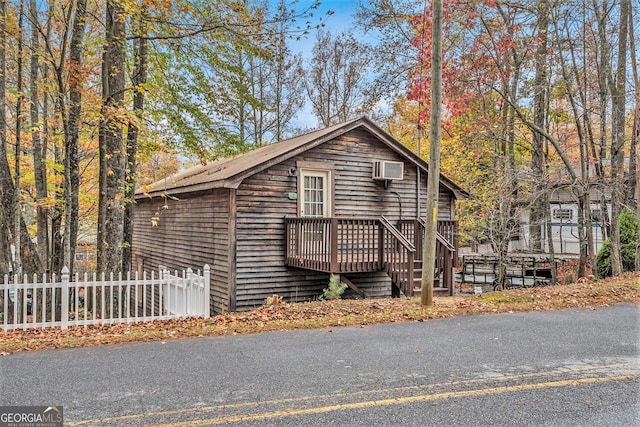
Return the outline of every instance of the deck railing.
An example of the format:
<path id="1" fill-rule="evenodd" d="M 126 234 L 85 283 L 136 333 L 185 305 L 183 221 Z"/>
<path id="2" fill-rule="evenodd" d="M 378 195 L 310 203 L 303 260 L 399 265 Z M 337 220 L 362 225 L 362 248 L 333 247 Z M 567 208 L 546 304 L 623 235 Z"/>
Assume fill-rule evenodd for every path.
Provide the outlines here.
<path id="1" fill-rule="evenodd" d="M 442 236 L 445 241 L 451 246 L 451 250 L 457 253 L 459 249 L 458 236 L 458 227 L 457 221 L 453 220 L 439 220 L 437 224 L 437 230 L 438 234 Z M 454 262 L 454 267 L 458 265 L 458 257 L 454 254 L 453 258 Z"/>
<path id="2" fill-rule="evenodd" d="M 436 233 L 436 255 L 435 266 L 438 279 L 442 276 L 442 280 L 439 280 L 440 287 L 450 289 L 450 294 L 453 289 L 453 274 L 452 270 L 456 266 L 457 258 L 456 254 L 458 249 L 457 230 L 457 222 L 453 220 L 439 220 L 437 224 Z M 420 218 L 405 220 L 400 221 L 400 230 L 416 248 L 416 260 L 423 261 L 423 248 L 425 224 L 424 219 Z"/>
<path id="3" fill-rule="evenodd" d="M 424 231 L 424 221 L 420 219 L 401 220 L 397 228 L 384 218 L 346 218 L 336 217 L 332 218 L 286 217 L 285 221 L 286 237 L 286 265 L 331 273 L 340 273 L 378 271 L 387 271 L 394 284 L 407 295 L 412 295 L 414 260 L 421 261 Z M 443 273 L 441 286 L 453 290 L 452 286 L 456 247 L 456 221 L 439 221 L 438 226 L 436 250 L 436 270 Z"/>
<path id="4" fill-rule="evenodd" d="M 399 229 L 402 233 L 415 247 L 416 251 L 415 255 L 417 260 L 423 260 L 423 242 L 425 223 L 423 218 L 415 218 L 400 221 Z M 437 237 L 440 242 L 448 247 L 452 252 L 458 252 L 457 221 L 453 220 L 439 220 L 437 224 Z M 454 256 L 454 263 L 457 263 L 457 257 Z"/>
<path id="5" fill-rule="evenodd" d="M 304 268 L 331 273 L 386 271 L 396 285 L 404 292 L 410 292 L 413 273 L 414 247 L 399 231 L 383 218 L 294 218 L 286 217 L 285 221 L 286 227 L 286 264 L 290 266 Z"/>
<path id="6" fill-rule="evenodd" d="M 379 251 L 381 234 L 379 220 L 375 218 L 294 218 L 286 217 L 285 221 L 286 225 L 286 265 L 333 273 L 379 271 L 383 266 L 383 260 Z"/>
<path id="7" fill-rule="evenodd" d="M 424 224 L 418 218 L 411 219 L 401 220 L 398 227 L 401 233 L 414 245 L 415 249 L 415 259 L 419 261 L 423 260 L 423 244 L 424 228 Z"/>
<path id="8" fill-rule="evenodd" d="M 384 260 L 385 270 L 391 278 L 393 283 L 407 296 L 413 296 L 414 263 L 415 257 L 415 247 L 407 238 L 384 217 L 380 217 L 380 223 L 382 230 L 382 255 Z"/>

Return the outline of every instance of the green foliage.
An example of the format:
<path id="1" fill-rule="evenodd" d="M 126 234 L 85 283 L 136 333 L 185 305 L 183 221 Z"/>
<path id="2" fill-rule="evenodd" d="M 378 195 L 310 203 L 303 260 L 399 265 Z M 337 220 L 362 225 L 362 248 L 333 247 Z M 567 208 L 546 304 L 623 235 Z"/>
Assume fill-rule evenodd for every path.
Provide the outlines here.
<path id="1" fill-rule="evenodd" d="M 608 277 L 612 277 L 611 260 L 611 246 L 610 241 L 608 238 L 603 244 L 596 257 L 596 262 L 598 274 L 600 278 Z"/>
<path id="2" fill-rule="evenodd" d="M 348 286 L 344 283 L 340 283 L 340 276 L 333 273 L 330 277 L 329 286 L 323 290 L 323 295 L 319 298 L 322 300 L 331 300 L 340 299 L 342 295 Z"/>
<path id="3" fill-rule="evenodd" d="M 623 267 L 623 271 L 634 271 L 635 267 L 635 261 L 636 247 L 639 230 L 639 224 L 638 219 L 631 210 L 627 209 L 621 213 L 619 221 L 620 223 L 620 248 Z M 609 239 L 606 239 L 596 257 L 596 263 L 599 277 L 608 277 L 612 276 L 611 259 L 611 244 Z"/>
<path id="4" fill-rule="evenodd" d="M 638 219 L 630 209 L 625 209 L 621 213 L 619 221 L 620 225 L 620 237 L 621 243 L 627 244 L 636 243 L 637 241 L 639 229 L 639 224 Z"/>
<path id="5" fill-rule="evenodd" d="M 252 1 L 188 1 L 176 0 L 166 13 L 179 16 L 184 25 L 177 28 L 161 19 L 154 29 L 160 36 L 150 47 L 150 61 L 148 86 L 149 100 L 146 109 L 156 123 L 160 123 L 167 129 L 162 135 L 164 143 L 182 154 L 202 160 L 214 160 L 220 157 L 229 157 L 278 140 L 293 128 L 293 119 L 300 109 L 304 100 L 298 70 L 301 65 L 301 57 L 294 57 L 287 45 L 287 38 L 303 30 L 296 21 L 310 17 L 318 2 L 302 10 Z"/>

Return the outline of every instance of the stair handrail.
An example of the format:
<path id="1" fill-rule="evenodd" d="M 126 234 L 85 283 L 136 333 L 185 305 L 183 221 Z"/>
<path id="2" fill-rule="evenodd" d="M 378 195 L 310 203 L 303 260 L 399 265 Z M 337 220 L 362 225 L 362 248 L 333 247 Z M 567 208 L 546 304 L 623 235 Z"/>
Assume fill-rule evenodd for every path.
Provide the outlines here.
<path id="1" fill-rule="evenodd" d="M 446 248 L 452 252 L 456 252 L 455 246 L 444 237 L 441 233 L 436 230 L 436 239 L 446 247 Z M 416 219 L 418 220 L 418 222 L 424 227 L 426 227 L 426 221 L 424 218 L 420 217 Z"/>
<path id="2" fill-rule="evenodd" d="M 386 245 L 380 244 L 381 255 L 379 256 L 383 259 L 384 265 L 384 269 L 391 278 L 393 284 L 407 296 L 409 297 L 413 296 L 413 275 L 415 247 L 387 218 L 381 215 L 379 222 L 383 228 L 399 245 L 398 249 L 402 250 L 390 252 L 386 250 Z M 384 233 L 380 232 L 381 240 Z"/>
<path id="3" fill-rule="evenodd" d="M 440 233 L 436 231 L 436 237 L 439 242 L 445 246 L 448 250 L 452 252 L 456 252 L 456 250 L 454 246 Z"/>
<path id="4" fill-rule="evenodd" d="M 381 224 L 407 249 L 412 252 L 415 252 L 415 246 L 384 216 L 381 216 L 380 219 Z"/>

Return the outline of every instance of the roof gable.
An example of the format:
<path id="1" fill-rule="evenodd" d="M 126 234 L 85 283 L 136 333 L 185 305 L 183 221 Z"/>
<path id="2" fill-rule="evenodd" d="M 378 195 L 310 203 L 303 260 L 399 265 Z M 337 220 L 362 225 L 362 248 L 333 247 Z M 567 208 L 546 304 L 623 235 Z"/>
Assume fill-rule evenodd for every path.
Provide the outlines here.
<path id="1" fill-rule="evenodd" d="M 336 138 L 357 128 L 364 128 L 387 146 L 424 171 L 428 171 L 428 164 L 414 153 L 376 125 L 366 117 L 356 119 L 258 148 L 252 151 L 230 158 L 222 158 L 205 165 L 197 165 L 140 189 L 136 191 L 137 197 L 158 195 L 164 193 L 174 194 L 198 191 L 214 188 L 237 188 L 244 179 L 285 160 L 315 147 L 325 142 Z M 443 184 L 454 192 L 457 198 L 463 198 L 469 195 L 449 179 L 441 175 L 440 179 Z"/>

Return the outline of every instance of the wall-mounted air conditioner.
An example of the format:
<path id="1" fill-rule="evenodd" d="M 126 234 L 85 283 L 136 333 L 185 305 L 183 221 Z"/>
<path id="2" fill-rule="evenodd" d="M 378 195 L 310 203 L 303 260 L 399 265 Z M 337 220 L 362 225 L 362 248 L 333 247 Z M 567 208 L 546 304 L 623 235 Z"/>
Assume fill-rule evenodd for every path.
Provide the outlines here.
<path id="1" fill-rule="evenodd" d="M 395 161 L 373 161 L 373 179 L 380 180 L 403 180 L 403 175 L 404 163 Z"/>

